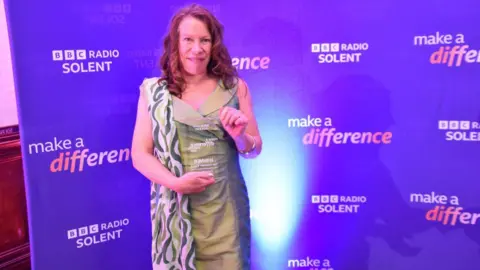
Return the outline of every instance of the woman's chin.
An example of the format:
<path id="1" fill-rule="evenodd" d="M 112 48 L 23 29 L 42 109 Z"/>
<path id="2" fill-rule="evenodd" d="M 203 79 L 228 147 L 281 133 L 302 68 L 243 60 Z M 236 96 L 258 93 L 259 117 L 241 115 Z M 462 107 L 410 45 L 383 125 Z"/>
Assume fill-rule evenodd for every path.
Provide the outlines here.
<path id="1" fill-rule="evenodd" d="M 207 71 L 204 67 L 203 69 L 201 68 L 195 69 L 197 68 L 191 68 L 193 69 L 188 69 L 186 70 L 186 74 L 190 76 L 199 76 L 204 75 L 208 72 Z"/>

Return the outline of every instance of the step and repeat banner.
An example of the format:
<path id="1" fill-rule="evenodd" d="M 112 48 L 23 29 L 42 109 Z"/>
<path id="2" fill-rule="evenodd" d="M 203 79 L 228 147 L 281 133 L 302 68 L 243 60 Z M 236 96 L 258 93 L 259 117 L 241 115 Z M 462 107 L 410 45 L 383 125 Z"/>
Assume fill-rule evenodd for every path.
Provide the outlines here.
<path id="1" fill-rule="evenodd" d="M 264 1 L 198 1 L 214 13 L 225 26 L 225 41 L 233 58 L 233 63 L 250 86 L 256 113 L 264 141 L 264 150 L 259 158 L 241 162 L 250 193 L 253 237 L 252 244 L 252 269 L 265 270 L 299 269 L 318 270 L 476 270 L 480 264 L 480 206 L 478 176 L 480 172 L 480 76 L 480 38 L 477 27 L 480 16 L 480 2 L 460 0 L 453 5 L 447 0 L 435 1 Z M 28 201 L 33 265 L 35 270 L 151 269 L 150 247 L 149 182 L 132 168 L 130 150 L 139 86 L 144 78 L 159 75 L 157 65 L 163 37 L 172 14 L 187 1 L 133 1 L 85 0 L 59 1 L 6 0 L 6 6 L 12 44 Z"/>

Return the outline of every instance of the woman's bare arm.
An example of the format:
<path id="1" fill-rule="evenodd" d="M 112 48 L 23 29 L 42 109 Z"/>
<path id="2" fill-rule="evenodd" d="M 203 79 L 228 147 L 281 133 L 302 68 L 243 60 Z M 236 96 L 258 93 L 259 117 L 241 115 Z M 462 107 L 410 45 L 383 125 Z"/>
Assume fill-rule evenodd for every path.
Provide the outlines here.
<path id="1" fill-rule="evenodd" d="M 176 178 L 153 154 L 154 147 L 152 133 L 152 124 L 147 107 L 147 102 L 145 96 L 144 89 L 141 89 L 138 102 L 138 107 L 132 143 L 132 159 L 134 168 L 151 181 L 166 187 L 173 190 Z"/>

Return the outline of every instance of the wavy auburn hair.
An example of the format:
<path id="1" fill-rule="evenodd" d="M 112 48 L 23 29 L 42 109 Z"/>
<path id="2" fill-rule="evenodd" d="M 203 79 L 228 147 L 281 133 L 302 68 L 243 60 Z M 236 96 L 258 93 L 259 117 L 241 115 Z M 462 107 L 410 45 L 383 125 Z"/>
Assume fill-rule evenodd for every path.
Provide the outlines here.
<path id="1" fill-rule="evenodd" d="M 186 82 L 183 76 L 179 52 L 179 26 L 183 19 L 187 17 L 193 17 L 203 22 L 207 27 L 212 39 L 212 44 L 209 62 L 207 66 L 207 73 L 214 78 L 221 79 L 225 88 L 228 89 L 233 88 L 237 83 L 236 79 L 238 76 L 237 70 L 233 67 L 230 55 L 226 47 L 223 42 L 224 27 L 209 10 L 197 4 L 193 4 L 183 8 L 176 13 L 170 22 L 169 31 L 164 39 L 164 51 L 160 60 L 160 66 L 162 71 L 162 75 L 159 82 L 166 81 L 169 92 L 180 98 L 186 86 Z"/>

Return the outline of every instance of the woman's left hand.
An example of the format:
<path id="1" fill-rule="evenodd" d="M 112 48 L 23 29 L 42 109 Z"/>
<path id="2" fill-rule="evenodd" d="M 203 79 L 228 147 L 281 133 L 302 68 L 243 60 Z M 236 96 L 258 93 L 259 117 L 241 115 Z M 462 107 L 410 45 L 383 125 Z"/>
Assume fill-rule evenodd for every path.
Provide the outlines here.
<path id="1" fill-rule="evenodd" d="M 220 120 L 223 126 L 230 136 L 234 139 L 244 135 L 246 128 L 248 124 L 248 118 L 239 110 L 235 109 L 231 107 L 224 107 L 220 109 Z"/>

